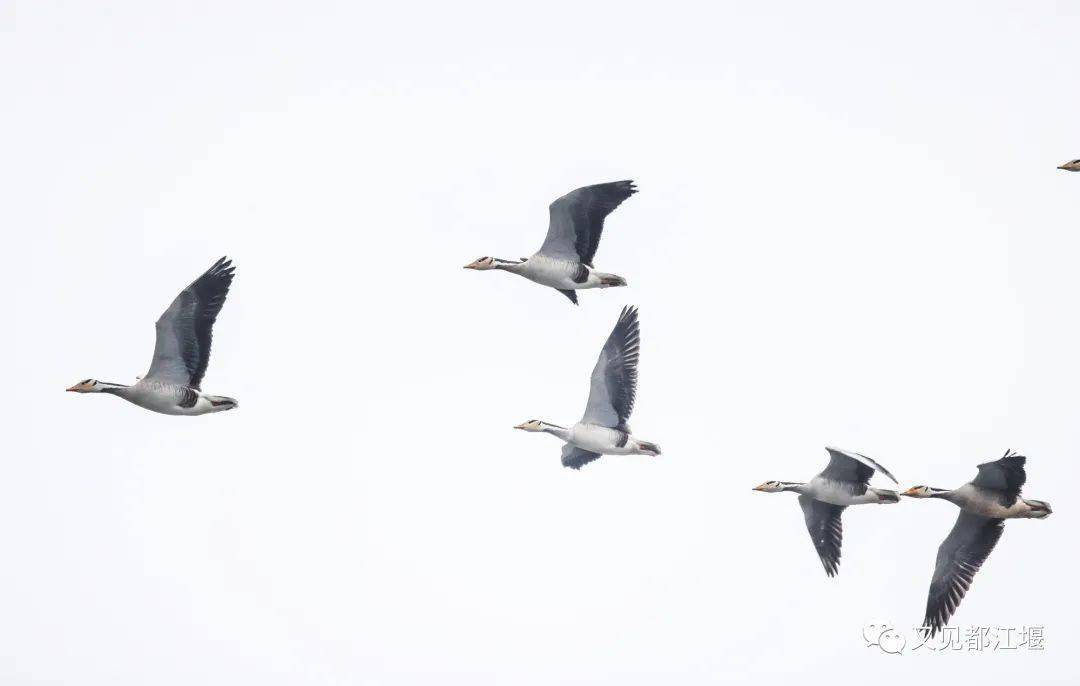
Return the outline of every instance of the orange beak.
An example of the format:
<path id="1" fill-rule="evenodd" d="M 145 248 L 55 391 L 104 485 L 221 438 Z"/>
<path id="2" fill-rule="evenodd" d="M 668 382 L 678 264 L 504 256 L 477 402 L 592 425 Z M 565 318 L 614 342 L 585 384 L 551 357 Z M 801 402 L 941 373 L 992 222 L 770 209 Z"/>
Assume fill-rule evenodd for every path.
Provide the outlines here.
<path id="1" fill-rule="evenodd" d="M 912 487 L 900 493 L 900 495 L 911 496 L 913 496 L 916 490 L 916 487 Z"/>
<path id="2" fill-rule="evenodd" d="M 66 391 L 70 392 L 74 392 L 78 390 L 78 384 L 75 385 L 66 389 Z"/>
<path id="3" fill-rule="evenodd" d="M 466 265 L 462 268 L 467 269 L 475 269 L 477 268 L 475 264 L 476 263 L 471 263 Z"/>
<path id="4" fill-rule="evenodd" d="M 527 423 L 528 422 L 517 425 L 516 425 L 512 428 L 517 429 L 525 429 L 527 424 Z"/>

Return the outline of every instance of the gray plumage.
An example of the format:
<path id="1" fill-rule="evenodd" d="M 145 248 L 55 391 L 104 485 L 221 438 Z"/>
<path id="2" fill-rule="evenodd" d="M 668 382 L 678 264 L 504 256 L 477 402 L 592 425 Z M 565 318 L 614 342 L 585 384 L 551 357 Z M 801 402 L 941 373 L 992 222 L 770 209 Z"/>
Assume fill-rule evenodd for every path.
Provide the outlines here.
<path id="1" fill-rule="evenodd" d="M 583 466 L 601 457 L 600 453 L 591 452 L 570 444 L 565 444 L 562 449 L 561 465 L 574 469 L 579 469 Z"/>
<path id="2" fill-rule="evenodd" d="M 936 634 L 948 621 L 969 589 L 974 577 L 997 543 L 1003 532 L 1003 520 L 985 517 L 962 510 L 952 530 L 939 547 L 936 559 L 935 570 L 931 581 L 923 626 L 927 628 L 930 636 Z"/>
<path id="3" fill-rule="evenodd" d="M 627 306 L 622 311 L 600 354 L 591 376 L 591 388 L 582 422 L 613 428 L 629 432 L 627 423 L 632 412 L 636 394 L 637 368 L 639 357 L 640 338 L 637 307 Z"/>
<path id="4" fill-rule="evenodd" d="M 1004 519 L 986 516 L 962 509 L 953 528 L 938 549 L 933 577 L 931 581 L 923 625 L 932 637 L 946 625 L 971 586 L 975 575 L 994 548 L 1003 533 Z M 1015 504 L 1026 481 L 1025 456 L 1008 451 L 1002 458 L 978 465 L 978 474 L 970 483 L 977 498 L 1008 508 Z M 1040 501 L 1028 501 L 1044 505 Z"/>
<path id="5" fill-rule="evenodd" d="M 212 339 L 212 327 L 225 301 L 235 272 L 230 260 L 222 256 L 214 265 L 179 294 L 156 322 L 156 342 L 152 362 L 143 380 L 195 389 L 199 389 L 209 361 Z"/>
<path id="6" fill-rule="evenodd" d="M 826 446 L 830 459 L 829 463 L 811 483 L 832 493 L 855 497 L 865 496 L 870 489 L 869 482 L 875 471 L 879 471 L 895 482 L 895 477 L 885 468 L 873 459 L 861 454 Z M 842 514 L 846 506 L 818 500 L 811 493 L 799 496 L 799 502 L 803 510 L 807 529 L 827 575 L 831 577 L 838 573 L 842 539 Z M 874 492 L 888 502 L 899 502 L 899 496 L 893 492 L 879 489 Z"/>
<path id="7" fill-rule="evenodd" d="M 1005 456 L 997 460 L 978 465 L 978 474 L 971 484 L 979 488 L 998 491 L 999 500 L 1003 506 L 1008 507 L 1015 503 L 1026 480 L 1026 473 L 1025 469 L 1026 457 L 1008 451 Z"/>
<path id="8" fill-rule="evenodd" d="M 580 262 L 591 267 L 603 231 L 604 219 L 627 198 L 637 191 L 631 180 L 626 180 L 582 187 L 570 192 L 554 201 L 549 207 L 549 229 L 539 253 L 557 259 Z"/>
<path id="9" fill-rule="evenodd" d="M 826 468 L 818 475 L 824 478 L 840 482 L 849 482 L 854 486 L 853 491 L 858 495 L 865 493 L 870 479 L 876 469 L 897 484 L 896 478 L 885 468 L 874 460 L 862 454 L 850 452 L 831 447 L 826 448 L 831 460 Z"/>
<path id="10" fill-rule="evenodd" d="M 832 504 L 819 501 L 807 495 L 800 495 L 798 501 L 803 511 L 807 529 L 827 575 L 831 577 L 837 575 L 841 552 L 842 538 L 842 521 L 841 516 L 846 506 Z"/>

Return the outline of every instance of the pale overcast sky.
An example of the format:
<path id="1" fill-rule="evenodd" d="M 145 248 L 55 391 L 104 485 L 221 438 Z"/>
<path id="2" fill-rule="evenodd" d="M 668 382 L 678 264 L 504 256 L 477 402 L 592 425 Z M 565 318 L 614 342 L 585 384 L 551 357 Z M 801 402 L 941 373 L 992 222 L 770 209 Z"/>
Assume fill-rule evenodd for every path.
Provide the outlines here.
<path id="1" fill-rule="evenodd" d="M 507 3 L 503 2 L 0 2 L 0 59 L 5 316 L 0 493 L 0 680 L 5 686 L 559 684 L 908 683 L 913 679 L 1075 684 L 1080 633 L 1075 592 L 1080 389 L 1079 177 L 1054 168 L 1080 154 L 1080 4 L 1040 2 Z M 956 507 L 935 500 L 848 509 L 840 577 L 826 579 L 793 496 L 751 492 L 764 479 L 807 480 L 825 465 L 827 443 L 870 454 L 908 485 L 959 486 L 1009 447 L 1029 456 L 1026 495 L 1055 505 L 1050 519 L 1012 521 L 953 620 L 954 626 L 1045 627 L 1045 651 L 885 655 L 861 638 L 866 623 L 919 624 L 937 547 L 956 519 Z M 238 411 L 194 418 L 155 415 L 114 398 L 63 393 L 83 377 L 130 383 L 149 366 L 155 319 L 178 291 L 224 253 L 234 258 L 238 275 L 218 323 L 204 390 L 239 399 Z M 510 428 L 533 416 L 566 425 L 580 418 L 598 350 L 624 304 L 641 306 L 642 352 L 634 431 L 664 448 L 662 457 L 606 457 L 577 473 L 560 467 L 558 441 Z M 580 305 L 510 274 L 462 271 L 478 255 L 518 258 L 540 247 L 550 200 L 580 185 L 629 178 L 641 188 L 610 217 L 595 265 L 628 278 L 630 288 L 583 292 Z"/>

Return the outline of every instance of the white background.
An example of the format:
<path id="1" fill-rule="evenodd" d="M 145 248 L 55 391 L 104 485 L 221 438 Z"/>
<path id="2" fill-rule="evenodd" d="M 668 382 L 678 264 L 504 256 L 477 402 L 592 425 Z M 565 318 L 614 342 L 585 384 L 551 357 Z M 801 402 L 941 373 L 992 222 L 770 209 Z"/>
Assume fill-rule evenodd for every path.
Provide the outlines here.
<path id="1" fill-rule="evenodd" d="M 23 2 L 0 1 L 0 107 L 4 314 L 0 496 L 0 683 L 7 685 L 650 684 L 908 682 L 913 678 L 1076 683 L 1077 601 L 1074 593 L 1080 330 L 1077 317 L 1080 179 L 1054 167 L 1080 154 L 1079 6 L 1073 3 L 649 3 L 509 3 Z M 840 577 L 825 578 L 793 496 L 751 492 L 764 479 L 807 480 L 824 466 L 826 443 L 868 453 L 910 484 L 956 487 L 975 475 L 975 465 L 1013 448 L 1029 456 L 1026 494 L 1055 504 L 1050 520 L 1012 522 L 953 620 L 958 626 L 1046 626 L 1044 652 L 888 656 L 864 646 L 861 628 L 874 620 L 909 627 L 921 621 L 936 549 L 957 511 L 936 500 L 848 509 Z M 205 390 L 239 398 L 238 411 L 189 419 L 152 414 L 114 398 L 63 393 L 83 377 L 130 383 L 148 367 L 156 318 L 178 291 L 224 253 L 236 258 L 237 279 L 218 323 Z M 607 457 L 579 472 L 561 468 L 555 439 L 510 430 L 533 416 L 566 425 L 581 416 L 592 364 L 622 305 L 641 306 L 642 352 L 634 431 L 664 448 L 662 457 Z M 629 289 L 584 292 L 576 309 L 559 294 L 508 274 L 460 269 L 481 254 L 516 259 L 540 246 L 550 200 L 580 185 L 633 177 L 642 190 L 611 215 L 595 264 L 629 279 Z"/>

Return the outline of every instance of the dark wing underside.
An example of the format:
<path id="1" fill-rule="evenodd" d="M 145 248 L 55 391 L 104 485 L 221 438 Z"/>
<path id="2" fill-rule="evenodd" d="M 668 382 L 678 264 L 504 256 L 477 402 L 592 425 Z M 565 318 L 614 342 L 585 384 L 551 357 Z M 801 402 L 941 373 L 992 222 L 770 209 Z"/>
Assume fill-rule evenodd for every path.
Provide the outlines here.
<path id="1" fill-rule="evenodd" d="M 800 495 L 798 501 L 803 511 L 807 529 L 827 575 L 831 577 L 837 575 L 841 551 L 842 537 L 842 525 L 841 516 L 846 506 L 834 505 L 816 500 L 806 495 Z"/>
<path id="2" fill-rule="evenodd" d="M 1026 457 L 1006 451 L 1005 456 L 995 461 L 985 463 L 978 465 L 978 474 L 971 484 L 977 487 L 997 491 L 1001 494 L 1000 501 L 1006 507 L 1013 505 L 1020 494 L 1022 487 L 1026 481 L 1026 473 L 1025 469 Z"/>
<path id="3" fill-rule="evenodd" d="M 830 461 L 826 468 L 820 473 L 821 477 L 837 482 L 850 482 L 853 486 L 853 493 L 861 495 L 866 492 L 870 479 L 875 471 L 879 471 L 894 481 L 897 481 L 890 472 L 874 460 L 862 454 L 842 450 L 832 447 L 825 448 L 830 456 Z"/>
<path id="4" fill-rule="evenodd" d="M 212 327 L 224 303 L 233 279 L 234 269 L 228 259 L 223 257 L 177 296 L 156 323 L 156 342 L 152 364 L 143 378 L 198 389 L 208 365 L 212 340 Z"/>
<path id="5" fill-rule="evenodd" d="M 600 454 L 584 450 L 571 444 L 565 444 L 562 450 L 562 465 L 576 470 L 602 456 Z"/>
<path id="6" fill-rule="evenodd" d="M 582 422 L 625 430 L 635 402 L 640 338 L 637 309 L 631 306 L 624 308 L 613 330 L 602 349 L 591 376 L 590 393 Z"/>
<path id="7" fill-rule="evenodd" d="M 929 590 L 925 617 L 922 625 L 928 629 L 931 637 L 946 625 L 969 589 L 975 575 L 996 545 L 1003 532 L 1003 520 L 988 518 L 962 511 L 952 530 L 940 546 L 937 555 L 935 569 Z"/>
<path id="8" fill-rule="evenodd" d="M 548 233 L 539 252 L 554 258 L 581 262 L 591 267 L 600 240 L 605 217 L 636 191 L 632 181 L 626 180 L 583 187 L 570 192 L 553 202 L 549 207 L 550 216 Z"/>

